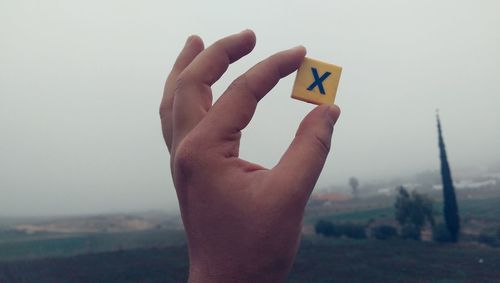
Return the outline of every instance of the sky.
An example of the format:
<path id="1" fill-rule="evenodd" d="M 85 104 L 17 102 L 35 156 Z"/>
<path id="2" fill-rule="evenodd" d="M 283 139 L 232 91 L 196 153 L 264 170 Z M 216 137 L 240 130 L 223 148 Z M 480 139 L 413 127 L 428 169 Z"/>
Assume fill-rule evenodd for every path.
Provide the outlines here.
<path id="1" fill-rule="evenodd" d="M 227 73 L 214 86 L 214 102 L 232 80 L 259 61 L 276 52 L 301 44 L 308 49 L 308 57 L 343 66 L 336 102 L 343 112 L 335 128 L 331 151 L 317 186 L 346 185 L 350 176 L 358 177 L 362 185 L 365 180 L 391 178 L 439 168 L 435 112 L 439 107 L 450 161 L 452 168 L 485 166 L 499 162 L 500 126 L 500 31 L 500 1 L 413 1 L 391 0 L 368 1 L 350 0 L 318 1 L 117 1 L 56 1 L 4 0 L 0 5 L 0 216 L 84 214 L 161 209 L 176 212 L 178 208 L 169 168 L 169 156 L 161 134 L 158 108 L 165 78 L 188 35 L 199 34 L 207 46 L 222 37 L 249 28 L 257 34 L 257 45 L 252 53 L 231 65 Z M 294 74 L 282 80 L 260 103 L 254 118 L 242 135 L 241 157 L 268 167 L 274 166 L 289 144 L 300 121 L 315 106 L 290 98 L 294 78 Z"/>

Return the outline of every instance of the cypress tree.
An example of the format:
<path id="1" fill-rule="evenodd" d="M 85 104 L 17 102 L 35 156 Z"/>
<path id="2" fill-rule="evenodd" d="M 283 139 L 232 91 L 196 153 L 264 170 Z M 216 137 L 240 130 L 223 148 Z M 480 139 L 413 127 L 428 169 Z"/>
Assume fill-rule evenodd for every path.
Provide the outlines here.
<path id="1" fill-rule="evenodd" d="M 437 113 L 438 142 L 440 151 L 441 171 L 442 181 L 443 187 L 444 209 L 444 217 L 447 228 L 450 234 L 450 242 L 457 242 L 460 229 L 460 221 L 457 202 L 454 188 L 449 164 L 448 163 L 446 151 L 444 142 L 442 134 L 441 124 L 440 122 L 439 113 Z"/>

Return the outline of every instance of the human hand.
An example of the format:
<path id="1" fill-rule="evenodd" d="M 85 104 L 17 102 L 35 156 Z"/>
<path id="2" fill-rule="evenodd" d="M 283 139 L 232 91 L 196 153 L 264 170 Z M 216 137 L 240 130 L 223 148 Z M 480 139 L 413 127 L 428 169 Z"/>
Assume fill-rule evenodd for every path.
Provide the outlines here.
<path id="1" fill-rule="evenodd" d="M 305 48 L 298 47 L 277 53 L 256 65 L 234 81 L 213 106 L 211 87 L 223 74 L 231 63 L 251 52 L 255 45 L 255 34 L 247 30 L 222 39 L 205 49 L 202 40 L 196 36 L 190 37 L 178 57 L 166 82 L 164 94 L 160 108 L 163 135 L 170 153 L 171 171 L 188 240 L 190 265 L 188 282 L 278 282 L 284 280 L 292 265 L 299 243 L 305 205 L 321 171 L 329 151 L 333 127 L 340 113 L 338 106 L 319 105 L 304 118 L 290 146 L 276 166 L 271 170 L 238 158 L 241 132 L 251 120 L 259 100 L 275 86 L 279 80 L 297 70 L 305 55 Z"/>

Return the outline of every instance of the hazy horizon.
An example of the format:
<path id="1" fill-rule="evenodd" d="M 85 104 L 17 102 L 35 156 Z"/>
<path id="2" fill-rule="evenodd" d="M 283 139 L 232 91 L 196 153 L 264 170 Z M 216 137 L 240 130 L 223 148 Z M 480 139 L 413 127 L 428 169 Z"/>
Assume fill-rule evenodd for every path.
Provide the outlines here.
<path id="1" fill-rule="evenodd" d="M 208 46 L 219 38 L 251 27 L 257 35 L 257 46 L 250 55 L 231 65 L 227 73 L 214 87 L 214 101 L 234 78 L 259 61 L 277 51 L 302 44 L 309 50 L 306 56 L 343 66 L 336 102 L 343 111 L 335 129 L 331 152 L 317 186 L 346 185 L 350 176 L 357 176 L 361 181 L 407 176 L 439 168 L 435 111 L 439 109 L 452 170 L 463 168 L 483 168 L 500 164 L 500 126 L 500 64 L 499 1 L 404 1 L 384 0 L 375 2 L 351 1 L 258 1 L 237 4 L 233 1 L 194 2 L 150 1 L 146 3 L 130 1 L 41 2 L 22 0 L 0 2 L 0 133 L 0 215 L 41 215 L 88 214 L 106 212 L 158 210 L 177 211 L 177 201 L 170 176 L 169 156 L 161 134 L 158 110 L 165 78 L 185 40 L 191 34 L 199 34 Z M 251 123 L 242 134 L 241 157 L 272 168 L 289 144 L 300 121 L 315 106 L 289 98 L 295 73 L 280 82 L 261 102 Z"/>

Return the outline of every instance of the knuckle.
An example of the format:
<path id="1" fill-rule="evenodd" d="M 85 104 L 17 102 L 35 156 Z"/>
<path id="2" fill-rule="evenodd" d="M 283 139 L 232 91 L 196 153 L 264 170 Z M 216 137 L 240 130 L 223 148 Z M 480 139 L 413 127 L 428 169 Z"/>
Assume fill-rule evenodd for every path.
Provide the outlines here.
<path id="1" fill-rule="evenodd" d="M 187 80 L 186 77 L 187 76 L 183 73 L 182 73 L 176 78 L 175 83 L 175 85 L 173 94 L 174 96 L 178 94 L 177 93 L 181 91 L 185 88 Z"/>
<path id="2" fill-rule="evenodd" d="M 326 137 L 319 135 L 319 133 L 301 133 L 295 136 L 295 142 L 304 144 L 311 153 L 312 154 L 318 154 L 319 157 L 326 155 L 329 153 L 331 146 L 330 140 Z"/>
<path id="3" fill-rule="evenodd" d="M 235 90 L 239 89 L 244 88 L 247 86 L 247 78 L 245 74 L 241 75 L 234 80 L 233 81 L 228 88 L 228 90 Z"/>
<path id="4" fill-rule="evenodd" d="M 178 145 L 176 149 L 173 163 L 175 170 L 183 176 L 187 176 L 191 175 L 198 163 L 199 155 L 197 149 L 196 143 L 191 139 L 187 137 Z"/>
<path id="5" fill-rule="evenodd" d="M 257 100 L 257 97 L 261 96 L 259 92 L 257 92 L 253 86 L 248 82 L 248 78 L 247 74 L 243 74 L 234 80 L 228 88 L 228 92 L 233 92 L 244 91 L 249 93 L 251 95 L 245 97 L 249 99 L 256 100 Z"/>
<path id="6" fill-rule="evenodd" d="M 313 137 L 312 141 L 315 146 L 321 153 L 325 154 L 325 155 L 329 153 L 331 147 L 331 143 L 330 142 L 327 138 L 319 136 L 320 135 L 314 134 Z"/>
<path id="7" fill-rule="evenodd" d="M 161 121 L 162 119 L 162 121 L 166 118 L 167 114 L 167 110 L 168 112 L 169 110 L 167 106 L 164 102 L 162 102 L 159 107 L 159 116 Z"/>

